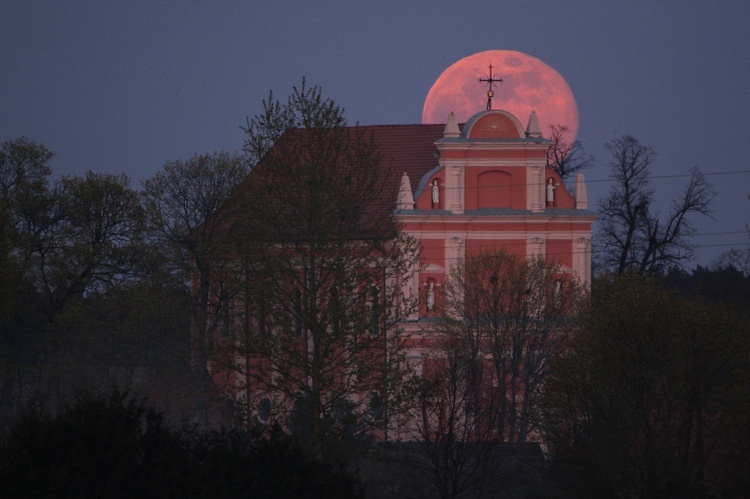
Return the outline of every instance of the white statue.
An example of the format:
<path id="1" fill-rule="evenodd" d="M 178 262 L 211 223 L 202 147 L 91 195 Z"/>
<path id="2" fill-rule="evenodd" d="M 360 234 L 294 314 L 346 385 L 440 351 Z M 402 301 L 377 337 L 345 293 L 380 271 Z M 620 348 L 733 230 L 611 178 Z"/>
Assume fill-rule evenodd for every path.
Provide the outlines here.
<path id="1" fill-rule="evenodd" d="M 438 181 L 436 178 L 433 182 L 431 190 L 432 192 L 432 202 L 434 207 L 440 206 L 439 205 L 439 197 L 440 197 Z"/>
<path id="2" fill-rule="evenodd" d="M 427 293 L 427 309 L 428 311 L 432 311 L 434 309 L 435 299 L 434 282 L 430 282 L 429 287 Z"/>
<path id="3" fill-rule="evenodd" d="M 551 204 L 554 203 L 555 197 L 555 192 L 556 187 L 552 178 L 550 178 L 546 186 L 546 198 L 547 202 Z"/>

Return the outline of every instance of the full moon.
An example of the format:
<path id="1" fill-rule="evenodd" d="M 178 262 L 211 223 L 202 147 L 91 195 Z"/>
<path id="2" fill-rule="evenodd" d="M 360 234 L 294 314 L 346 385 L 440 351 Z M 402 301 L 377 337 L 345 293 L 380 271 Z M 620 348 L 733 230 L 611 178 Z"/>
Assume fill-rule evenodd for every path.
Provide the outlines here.
<path id="1" fill-rule="evenodd" d="M 573 142 L 578 130 L 578 110 L 572 91 L 559 73 L 541 60 L 520 52 L 507 50 L 491 50 L 474 54 L 458 61 L 446 69 L 431 87 L 424 104 L 422 122 L 426 124 L 445 123 L 450 112 L 454 112 L 459 123 L 465 122 L 476 113 L 486 109 L 488 84 L 479 80 L 488 78 L 491 63 L 493 79 L 503 79 L 493 85 L 492 109 L 506 110 L 515 116 L 523 126 L 527 125 L 531 110 L 536 112 L 543 136 L 549 138 L 551 125 L 562 125 L 569 128 L 565 141 Z"/>

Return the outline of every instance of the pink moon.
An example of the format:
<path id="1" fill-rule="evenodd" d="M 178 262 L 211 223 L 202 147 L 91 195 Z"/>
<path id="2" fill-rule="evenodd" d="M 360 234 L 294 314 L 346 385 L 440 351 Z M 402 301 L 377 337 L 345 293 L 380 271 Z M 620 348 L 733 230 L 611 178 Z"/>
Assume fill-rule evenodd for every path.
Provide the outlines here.
<path id="1" fill-rule="evenodd" d="M 503 81 L 493 84 L 492 108 L 510 112 L 526 127 L 531 111 L 536 111 L 543 137 L 550 138 L 550 125 L 563 125 L 567 127 L 566 141 L 573 142 L 579 128 L 578 111 L 572 91 L 561 75 L 553 68 L 536 58 L 520 52 L 507 50 L 491 50 L 474 54 L 458 61 L 446 69 L 431 87 L 424 104 L 422 122 L 426 124 L 445 123 L 450 112 L 454 112 L 459 123 L 465 122 L 476 113 L 486 109 L 488 85 L 478 79 L 489 77 L 489 64 L 493 65 L 492 76 Z"/>

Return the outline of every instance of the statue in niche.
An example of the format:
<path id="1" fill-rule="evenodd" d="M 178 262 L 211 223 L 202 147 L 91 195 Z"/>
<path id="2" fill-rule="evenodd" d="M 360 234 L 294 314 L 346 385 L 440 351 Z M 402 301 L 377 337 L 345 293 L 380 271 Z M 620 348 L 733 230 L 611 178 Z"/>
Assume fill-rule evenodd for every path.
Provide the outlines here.
<path id="1" fill-rule="evenodd" d="M 548 206 L 553 206 L 555 199 L 555 191 L 556 187 L 554 184 L 553 178 L 550 178 L 546 186 L 546 200 Z"/>
<path id="2" fill-rule="evenodd" d="M 430 282 L 429 285 L 427 293 L 427 310 L 431 312 L 434 308 L 435 303 L 435 299 L 434 282 Z"/>
<path id="3" fill-rule="evenodd" d="M 431 196 L 433 207 L 438 207 L 439 205 L 439 201 L 440 195 L 438 181 L 439 180 L 435 179 L 432 184 L 431 192 Z"/>

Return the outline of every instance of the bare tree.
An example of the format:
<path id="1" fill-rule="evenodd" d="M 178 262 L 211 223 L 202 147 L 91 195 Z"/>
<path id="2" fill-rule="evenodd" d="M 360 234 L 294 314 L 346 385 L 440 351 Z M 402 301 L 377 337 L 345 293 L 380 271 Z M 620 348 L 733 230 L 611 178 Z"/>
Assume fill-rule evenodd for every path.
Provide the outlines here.
<path id="1" fill-rule="evenodd" d="M 746 276 L 750 276 L 750 249 L 731 248 L 728 250 L 723 252 L 713 264 L 712 268 L 719 269 L 727 267 L 733 267 L 744 274 Z"/>
<path id="2" fill-rule="evenodd" d="M 715 193 L 697 168 L 692 168 L 689 182 L 681 197 L 674 201 L 667 216 L 663 218 L 651 212 L 655 192 L 649 188 L 649 168 L 655 157 L 653 149 L 640 143 L 637 139 L 627 135 L 609 142 L 604 146 L 612 155 L 610 166 L 614 183 L 609 192 L 599 203 L 600 223 L 600 235 L 596 244 L 597 262 L 601 268 L 620 273 L 630 269 L 642 274 L 655 274 L 669 266 L 690 260 L 693 256 L 693 246 L 689 240 L 694 230 L 691 218 L 694 214 L 707 215 Z"/>
<path id="3" fill-rule="evenodd" d="M 464 494 L 480 495 L 487 480 L 498 479 L 497 473 L 506 458 L 501 443 L 523 443 L 534 438 L 541 415 L 541 398 L 551 358 L 563 348 L 571 330 L 571 317 L 576 311 L 583 293 L 576 281 L 559 266 L 540 258 L 524 259 L 498 251 L 473 256 L 455 266 L 446 281 L 444 295 L 438 302 L 441 320 L 437 327 L 434 352 L 425 360 L 415 427 L 417 439 L 428 464 L 426 470 L 443 497 L 458 497 Z"/>
<path id="4" fill-rule="evenodd" d="M 525 260 L 501 251 L 478 256 L 458 265 L 446 284 L 446 327 L 468 340 L 467 334 L 475 335 L 474 340 L 491 366 L 493 382 L 498 392 L 498 436 L 504 442 L 524 442 L 535 430 L 539 413 L 539 399 L 548 370 L 548 361 L 561 347 L 570 331 L 568 317 L 576 311 L 582 291 L 574 277 L 564 272 L 559 265 L 539 257 Z"/>
<path id="5" fill-rule="evenodd" d="M 502 443 L 522 443 L 534 438 L 542 412 L 541 397 L 547 376 L 550 359 L 562 349 L 571 331 L 571 317 L 576 311 L 583 293 L 573 278 L 556 265 L 541 258 L 523 259 L 499 251 L 478 255 L 456 265 L 448 277 L 439 306 L 442 310 L 434 352 L 425 362 L 415 427 L 416 435 L 427 463 L 426 470 L 442 497 L 478 496 L 491 480 L 494 487 L 503 486 L 502 475 L 497 473 L 507 465 L 509 447 Z"/>
<path id="6" fill-rule="evenodd" d="M 493 386 L 492 368 L 485 369 L 485 351 L 479 347 L 480 336 L 473 331 L 466 331 L 467 335 L 440 334 L 434 349 L 423 361 L 424 366 L 417 392 L 417 404 L 413 425 L 413 433 L 423 460 L 414 460 L 410 465 L 419 469 L 428 477 L 441 497 L 452 498 L 467 496 L 478 498 L 500 466 L 501 453 L 497 443 L 503 439 L 498 433 L 501 395 Z"/>
<path id="7" fill-rule="evenodd" d="M 269 412 L 274 419 L 299 433 L 317 455 L 339 451 L 341 440 L 377 429 L 385 431 L 397 405 L 396 388 L 401 378 L 403 344 L 397 321 L 411 306 L 403 295 L 401 285 L 416 258 L 416 245 L 400 233 L 393 214 L 396 194 L 389 170 L 382 165 L 377 143 L 356 127 L 347 127 L 342 109 L 323 96 L 319 87 L 307 87 L 303 82 L 283 104 L 270 96 L 264 103 L 264 112 L 247 121 L 245 149 L 249 159 L 257 163 L 241 188 L 240 215 L 232 225 L 245 295 L 229 307 L 237 311 L 227 344 L 236 349 L 224 358 L 228 368 L 238 374 L 236 401 L 249 405 L 249 413 Z M 264 407 L 252 408 L 252 398 L 265 391 Z"/>
<path id="8" fill-rule="evenodd" d="M 575 176 L 577 172 L 592 165 L 594 160 L 592 156 L 586 154 L 580 141 L 568 142 L 567 137 L 569 131 L 569 127 L 562 125 L 550 125 L 551 133 L 550 139 L 552 143 L 546 152 L 547 162 L 547 166 L 557 172 L 563 181 L 571 180 Z"/>

